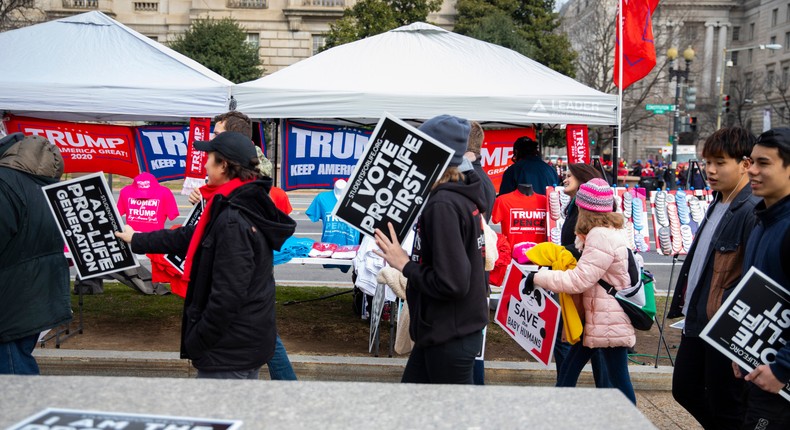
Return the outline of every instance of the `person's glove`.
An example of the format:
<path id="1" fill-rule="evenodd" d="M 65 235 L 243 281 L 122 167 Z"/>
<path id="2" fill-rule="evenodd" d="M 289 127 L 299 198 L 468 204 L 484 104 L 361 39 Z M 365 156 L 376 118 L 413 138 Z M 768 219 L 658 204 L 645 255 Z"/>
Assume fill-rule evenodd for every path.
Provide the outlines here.
<path id="1" fill-rule="evenodd" d="M 523 296 L 524 296 L 528 295 L 532 293 L 535 287 L 534 282 L 534 273 L 531 272 L 527 274 L 527 275 L 523 282 L 523 287 L 521 292 Z"/>

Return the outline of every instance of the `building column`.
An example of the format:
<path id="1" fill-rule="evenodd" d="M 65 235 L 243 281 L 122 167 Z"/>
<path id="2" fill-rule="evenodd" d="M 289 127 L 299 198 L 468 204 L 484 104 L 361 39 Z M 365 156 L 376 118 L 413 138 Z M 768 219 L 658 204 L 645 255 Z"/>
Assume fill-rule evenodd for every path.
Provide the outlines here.
<path id="1" fill-rule="evenodd" d="M 716 75 L 723 81 L 725 79 L 724 74 L 725 71 L 724 66 L 724 62 L 722 57 L 727 46 L 727 27 L 731 24 L 727 23 L 719 23 L 719 30 L 717 52 L 716 59 L 717 57 L 716 66 Z"/>
<path id="2" fill-rule="evenodd" d="M 713 22 L 706 22 L 705 27 L 704 54 L 703 62 L 701 70 L 701 84 L 702 92 L 701 96 L 710 98 L 716 92 L 712 90 L 711 79 L 715 69 L 713 66 L 714 36 L 714 28 L 717 24 Z"/>

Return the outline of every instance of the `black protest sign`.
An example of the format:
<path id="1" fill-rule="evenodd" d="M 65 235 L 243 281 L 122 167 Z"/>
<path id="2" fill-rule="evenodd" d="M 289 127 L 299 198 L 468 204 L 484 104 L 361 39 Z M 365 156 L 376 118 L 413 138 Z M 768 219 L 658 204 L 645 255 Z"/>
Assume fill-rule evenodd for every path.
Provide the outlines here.
<path id="1" fill-rule="evenodd" d="M 185 221 L 184 226 L 192 226 L 197 224 L 203 212 L 205 204 L 201 201 L 192 208 Z M 184 274 L 185 255 L 181 254 L 166 254 L 163 258 L 180 272 Z"/>
<path id="2" fill-rule="evenodd" d="M 336 206 L 333 214 L 364 234 L 372 236 L 377 228 L 388 234 L 387 222 L 393 223 L 398 241 L 403 241 L 424 205 L 433 184 L 440 178 L 453 154 L 448 147 L 396 118 L 385 115 L 380 120 L 355 168 L 342 197 Z"/>
<path id="3" fill-rule="evenodd" d="M 760 365 L 773 363 L 776 359 L 776 354 L 790 339 L 790 292 L 753 266 L 734 289 L 730 296 L 713 317 L 700 334 L 703 339 L 745 369 L 750 372 Z M 790 383 L 779 393 L 790 402 Z"/>
<path id="4" fill-rule="evenodd" d="M 89 411 L 49 408 L 13 426 L 8 430 L 39 430 L 72 429 L 105 429 L 148 430 L 185 429 L 196 430 L 234 430 L 241 427 L 242 421 L 151 415 Z"/>
<path id="5" fill-rule="evenodd" d="M 121 219 L 111 192 L 101 171 L 71 180 L 50 185 L 42 188 L 48 203 L 71 254 L 77 272 L 83 280 L 136 267 L 138 263 L 128 244 L 115 237 L 114 232 L 122 230 Z"/>

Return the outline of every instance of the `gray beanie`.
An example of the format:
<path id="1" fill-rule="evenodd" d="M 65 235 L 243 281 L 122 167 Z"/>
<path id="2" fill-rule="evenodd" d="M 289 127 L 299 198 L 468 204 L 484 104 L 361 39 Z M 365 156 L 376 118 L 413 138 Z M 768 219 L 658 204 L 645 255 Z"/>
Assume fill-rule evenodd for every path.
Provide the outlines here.
<path id="1" fill-rule="evenodd" d="M 470 125 L 468 121 L 464 119 L 449 115 L 440 115 L 428 120 L 419 127 L 419 130 L 423 132 L 447 146 L 455 152 L 450 161 L 449 166 L 460 166 L 463 160 L 463 156 L 467 149 L 468 140 L 470 131 Z"/>

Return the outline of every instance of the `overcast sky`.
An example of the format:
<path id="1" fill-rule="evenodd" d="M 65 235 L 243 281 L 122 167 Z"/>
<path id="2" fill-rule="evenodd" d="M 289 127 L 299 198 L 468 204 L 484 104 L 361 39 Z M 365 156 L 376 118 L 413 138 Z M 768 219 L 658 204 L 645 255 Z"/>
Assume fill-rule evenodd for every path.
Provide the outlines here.
<path id="1" fill-rule="evenodd" d="M 559 11 L 560 7 L 569 0 L 556 0 L 555 5 L 555 11 Z"/>

